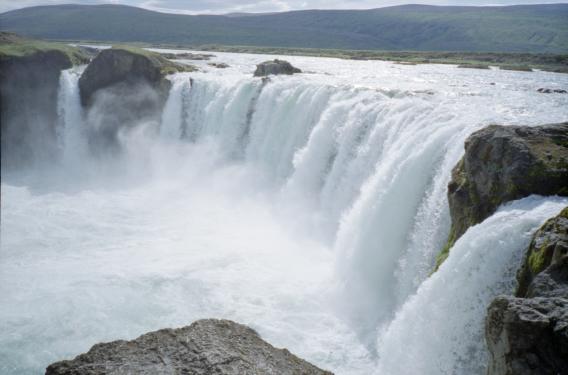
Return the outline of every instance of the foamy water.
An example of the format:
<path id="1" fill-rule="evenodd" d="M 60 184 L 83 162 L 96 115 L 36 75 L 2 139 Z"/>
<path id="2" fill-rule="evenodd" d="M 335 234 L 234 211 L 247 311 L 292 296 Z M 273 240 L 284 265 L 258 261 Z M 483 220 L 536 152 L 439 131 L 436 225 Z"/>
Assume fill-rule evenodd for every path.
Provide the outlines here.
<path id="1" fill-rule="evenodd" d="M 216 53 L 214 60 L 230 63 L 229 69 L 216 69 L 199 62 L 202 72 L 172 75 L 172 87 L 158 131 L 145 123 L 120 135 L 124 154 L 112 160 L 95 160 L 85 152 L 88 141 L 76 84 L 80 70 L 62 72 L 59 100 L 61 163 L 42 171 L 21 171 L 16 175 L 2 175 L 0 279 L 0 372 L 11 374 L 41 373 L 48 363 L 82 353 L 96 342 L 133 338 L 149 330 L 186 325 L 199 318 L 228 318 L 252 326 L 266 339 L 338 374 L 482 374 L 486 354 L 480 339 L 484 309 L 493 296 L 512 289 L 512 275 L 533 230 L 568 203 L 562 199 L 533 197 L 511 204 L 463 236 L 442 268 L 430 279 L 428 275 L 449 228 L 446 188 L 452 168 L 463 153 L 463 141 L 471 132 L 491 123 L 532 125 L 567 120 L 567 95 L 545 95 L 535 92 L 539 87 L 568 88 L 568 76 L 541 72 L 479 71 L 439 65 L 402 66 L 390 63 L 299 57 L 285 58 L 308 73 L 290 77 L 272 77 L 268 83 L 251 77 L 255 64 L 272 56 Z"/>

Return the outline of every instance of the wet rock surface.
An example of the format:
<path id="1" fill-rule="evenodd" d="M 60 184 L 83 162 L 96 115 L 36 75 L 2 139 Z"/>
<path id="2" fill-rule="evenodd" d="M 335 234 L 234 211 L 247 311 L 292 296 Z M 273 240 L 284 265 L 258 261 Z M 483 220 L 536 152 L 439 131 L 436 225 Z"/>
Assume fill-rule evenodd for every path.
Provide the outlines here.
<path id="1" fill-rule="evenodd" d="M 270 75 L 291 75 L 297 73 L 301 73 L 301 70 L 293 66 L 287 61 L 275 59 L 271 61 L 266 61 L 257 65 L 254 75 L 256 77 L 264 77 Z"/>
<path id="2" fill-rule="evenodd" d="M 550 219 L 534 234 L 518 276 L 519 283 L 515 297 L 509 296 L 498 297 L 489 306 L 486 321 L 486 338 L 490 354 L 489 375 L 568 374 L 568 206 L 557 216 Z"/>
<path id="3" fill-rule="evenodd" d="M 448 186 L 448 198 L 452 223 L 448 241 L 438 260 L 438 267 L 447 255 L 448 250 L 462 234 L 471 226 L 479 223 L 491 215 L 501 204 L 535 194 L 568 196 L 568 123 L 555 124 L 531 127 L 525 126 L 507 126 L 491 125 L 472 134 L 465 142 L 465 155 L 452 171 L 452 178 Z"/>
<path id="4" fill-rule="evenodd" d="M 189 326 L 177 329 L 165 329 L 145 334 L 132 341 L 117 341 L 95 345 L 87 353 L 79 355 L 73 360 L 57 362 L 47 368 L 46 375 L 70 375 L 80 374 L 84 375 L 153 374 L 179 374 L 194 375 L 216 374 L 223 375 L 266 374 L 299 375 L 327 375 L 331 373 L 318 368 L 292 354 L 288 350 L 275 348 L 266 342 L 253 330 L 243 325 L 226 320 L 207 319 L 195 322 Z"/>

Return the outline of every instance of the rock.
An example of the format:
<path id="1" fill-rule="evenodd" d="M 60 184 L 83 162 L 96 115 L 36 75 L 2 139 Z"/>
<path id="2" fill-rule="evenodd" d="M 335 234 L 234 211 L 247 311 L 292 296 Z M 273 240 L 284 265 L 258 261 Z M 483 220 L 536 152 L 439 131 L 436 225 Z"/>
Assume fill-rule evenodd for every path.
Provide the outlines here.
<path id="1" fill-rule="evenodd" d="M 3 170 L 16 169 L 28 164 L 48 162 L 57 156 L 58 152 L 56 134 L 58 89 L 61 70 L 70 68 L 75 64 L 85 63 L 89 59 L 80 50 L 66 45 L 24 38 L 12 33 L 0 32 L 0 85 L 1 163 Z"/>
<path id="2" fill-rule="evenodd" d="M 145 334 L 132 341 L 117 341 L 94 345 L 87 353 L 79 355 L 75 359 L 51 364 L 46 371 L 46 375 L 73 375 L 77 374 L 88 375 L 137 374 L 141 375 L 178 374 L 194 375 L 209 374 L 227 375 L 256 374 L 323 375 L 332 373 L 320 369 L 297 357 L 285 349 L 278 349 L 262 340 L 255 331 L 243 325 L 226 320 L 207 319 L 195 322 L 189 326 L 177 329 L 165 329 Z"/>
<path id="3" fill-rule="evenodd" d="M 120 83 L 130 85 L 134 85 L 144 82 L 164 95 L 167 95 L 170 83 L 164 78 L 168 74 L 183 71 L 189 71 L 196 70 L 192 67 L 173 63 L 156 53 L 141 49 L 129 48 L 114 48 L 101 51 L 89 65 L 80 78 L 79 83 L 82 105 L 87 106 L 90 104 L 94 94 L 99 90 Z"/>
<path id="4" fill-rule="evenodd" d="M 207 65 L 217 68 L 222 69 L 228 68 L 229 66 L 228 64 L 224 63 L 220 62 L 222 63 L 208 63 Z"/>
<path id="5" fill-rule="evenodd" d="M 567 90 L 559 89 L 541 88 L 540 87 L 537 91 L 540 93 L 548 93 L 546 94 L 553 93 L 557 93 L 564 94 L 568 93 L 568 91 Z"/>
<path id="6" fill-rule="evenodd" d="M 557 216 L 550 219 L 534 234 L 518 276 L 517 298 L 510 296 L 501 296 L 495 299 L 489 307 L 486 319 L 486 339 L 490 353 L 489 375 L 568 374 L 568 206 Z"/>
<path id="7" fill-rule="evenodd" d="M 87 127 L 89 131 L 89 145 L 92 152 L 97 156 L 121 151 L 120 133 L 136 127 L 143 124 L 150 129 L 158 130 L 162 111 L 168 96 L 171 83 L 165 78 L 167 74 L 183 71 L 192 71 L 196 69 L 192 66 L 176 64 L 155 53 L 140 49 L 123 47 L 103 50 L 91 62 L 80 77 L 79 82 L 81 101 L 86 110 Z"/>
<path id="8" fill-rule="evenodd" d="M 301 73 L 301 70 L 292 66 L 289 62 L 281 60 L 276 59 L 271 61 L 266 61 L 262 63 L 258 64 L 254 74 L 255 77 L 261 77 L 271 75 L 291 75 L 297 73 Z"/>
<path id="9" fill-rule="evenodd" d="M 462 68 L 479 69 L 486 69 L 484 70 L 490 69 L 488 65 L 478 64 L 461 64 L 463 65 L 458 65 L 458 68 Z"/>
<path id="10" fill-rule="evenodd" d="M 488 369 L 488 375 L 529 375 L 568 374 L 568 298 L 532 298 L 528 299 L 505 296 L 500 296 L 491 303 L 488 310 L 485 333 L 490 355 L 490 361 Z"/>
<path id="11" fill-rule="evenodd" d="M 532 297 L 536 296 L 545 297 L 561 297 L 568 298 L 568 206 L 557 216 L 548 220 L 534 235 L 528 249 L 522 266 L 517 276 L 518 282 L 518 287 L 516 292 L 516 296 L 521 297 Z"/>
<path id="12" fill-rule="evenodd" d="M 205 54 L 183 53 L 161 53 L 162 56 L 168 59 L 174 59 L 195 60 L 210 60 L 211 57 L 215 57 L 215 55 L 209 54 Z"/>
<path id="13" fill-rule="evenodd" d="M 522 126 L 507 126 L 491 125 L 472 134 L 465 142 L 465 155 L 452 170 L 452 178 L 448 186 L 448 198 L 452 223 L 449 237 L 446 245 L 438 258 L 436 269 L 447 256 L 450 248 L 461 235 L 471 226 L 481 222 L 492 214 L 503 203 L 525 197 L 532 194 L 568 196 L 568 123 L 532 127 Z"/>

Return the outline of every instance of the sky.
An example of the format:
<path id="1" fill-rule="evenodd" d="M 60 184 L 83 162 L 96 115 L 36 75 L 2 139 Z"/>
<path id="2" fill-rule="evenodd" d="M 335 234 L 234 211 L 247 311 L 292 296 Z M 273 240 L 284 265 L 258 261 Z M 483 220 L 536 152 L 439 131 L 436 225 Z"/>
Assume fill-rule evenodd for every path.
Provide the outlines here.
<path id="1" fill-rule="evenodd" d="M 293 10 L 314 9 L 366 9 L 413 3 L 437 5 L 503 5 L 549 3 L 565 3 L 567 0 L 459 0 L 84 0 L 80 1 L 74 0 L 0 0 L 0 12 L 26 7 L 40 5 L 50 5 L 76 3 L 81 4 L 119 4 L 135 6 L 162 12 L 188 14 L 220 14 L 236 12 L 277 12 Z"/>

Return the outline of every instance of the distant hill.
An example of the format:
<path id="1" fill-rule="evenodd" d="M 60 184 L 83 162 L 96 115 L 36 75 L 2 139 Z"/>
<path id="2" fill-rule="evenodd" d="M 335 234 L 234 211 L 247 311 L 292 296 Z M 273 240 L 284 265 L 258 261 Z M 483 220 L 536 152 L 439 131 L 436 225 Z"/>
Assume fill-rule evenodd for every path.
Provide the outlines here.
<path id="1" fill-rule="evenodd" d="M 162 43 L 198 46 L 209 44 L 310 48 L 428 51 L 475 51 L 568 53 L 568 4 L 548 4 L 499 7 L 468 7 L 408 5 L 366 10 L 313 10 L 266 14 L 199 15 L 195 16 L 160 13 L 133 7 L 114 5 L 69 5 L 30 7 L 0 14 L 0 30 L 8 30 L 24 35 L 53 39 Z"/>

